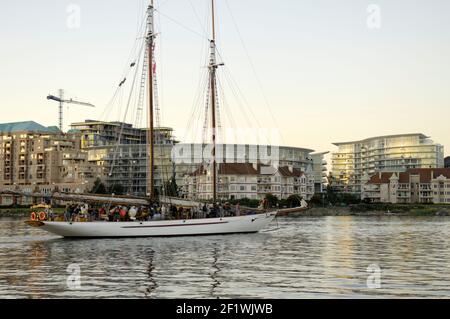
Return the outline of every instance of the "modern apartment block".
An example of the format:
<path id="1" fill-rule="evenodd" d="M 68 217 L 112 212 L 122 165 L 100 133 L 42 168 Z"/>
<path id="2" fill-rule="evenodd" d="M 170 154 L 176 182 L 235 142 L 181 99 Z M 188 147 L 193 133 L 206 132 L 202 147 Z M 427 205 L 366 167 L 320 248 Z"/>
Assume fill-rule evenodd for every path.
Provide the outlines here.
<path id="1" fill-rule="evenodd" d="M 81 133 L 81 147 L 84 149 L 88 149 L 92 147 L 109 146 L 119 144 L 146 144 L 146 133 L 144 129 L 135 128 L 130 124 L 119 122 L 110 122 L 91 120 L 85 120 L 84 122 L 72 123 L 71 128 Z M 120 136 L 120 142 L 118 141 Z"/>
<path id="2" fill-rule="evenodd" d="M 89 161 L 95 164 L 102 172 L 102 178 L 108 186 L 120 184 L 126 194 L 145 196 L 147 192 L 147 182 L 148 160 L 147 129 L 141 128 L 134 128 L 131 124 L 119 122 L 110 122 L 87 120 L 85 122 L 73 123 L 71 131 L 78 132 L 81 136 L 81 148 L 87 152 Z M 163 186 L 174 174 L 174 166 L 171 159 L 172 148 L 177 142 L 173 137 L 173 129 L 165 127 L 156 127 L 154 133 L 155 144 L 154 149 L 154 172 L 155 188 L 162 193 Z"/>
<path id="3" fill-rule="evenodd" d="M 362 189 L 362 178 L 365 174 L 372 175 L 378 172 L 403 172 L 408 169 L 419 168 L 440 168 L 444 167 L 444 153 L 443 146 L 435 143 L 428 137 L 423 134 L 410 134 L 394 135 L 374 137 L 358 141 L 334 143 L 338 148 L 337 152 L 332 153 L 332 165 L 330 182 L 332 187 L 339 191 L 360 194 Z"/>
<path id="4" fill-rule="evenodd" d="M 292 195 L 297 195 L 307 200 L 311 199 L 314 194 L 314 175 L 308 176 L 303 172 L 290 166 L 276 168 L 272 166 L 256 164 L 242 163 L 223 163 L 218 165 L 218 198 L 223 200 L 248 198 L 249 199 L 260 199 L 264 198 L 266 194 L 270 193 L 276 196 L 280 199 L 285 199 Z M 187 198 L 201 200 L 208 200 L 212 199 L 212 176 L 211 169 L 201 167 L 193 173 L 185 176 L 184 191 L 183 195 Z"/>
<path id="5" fill-rule="evenodd" d="M 121 184 L 124 188 L 127 194 L 131 194 L 144 196 L 148 193 L 147 188 L 148 156 L 149 150 L 146 144 L 132 144 L 128 145 L 122 145 L 110 148 L 105 159 L 106 181 L 108 185 Z M 175 167 L 172 158 L 172 151 L 174 144 L 178 142 L 173 138 L 173 129 L 164 127 L 157 127 L 154 133 L 155 137 L 154 152 L 154 186 L 159 194 L 163 193 L 165 184 L 171 179 L 175 177 Z"/>
<path id="6" fill-rule="evenodd" d="M 0 124 L 0 190 L 19 190 L 27 192 L 40 192 L 46 195 L 56 190 L 70 192 L 85 192 L 92 186 L 92 182 L 98 176 L 98 171 L 87 161 L 87 154 L 82 152 L 80 147 L 81 141 L 80 136 L 76 134 L 62 134 L 57 127 L 45 127 L 32 121 Z M 0 204 L 5 205 L 12 204 L 12 198 L 6 195 L 1 197 Z"/>
<path id="7" fill-rule="evenodd" d="M 402 203 L 439 203 L 450 204 L 450 168 L 441 168 L 435 169 L 425 168 L 423 169 L 409 169 L 404 172 L 380 172 L 371 176 L 365 175 L 363 179 L 364 181 L 361 196 L 362 200 L 367 200 L 371 202 Z"/>
<path id="8" fill-rule="evenodd" d="M 314 184 L 315 189 L 315 193 L 322 193 L 327 182 L 328 182 L 327 177 L 327 164 L 328 164 L 324 157 L 325 155 L 329 153 L 330 152 L 320 152 L 316 153 L 312 153 L 308 156 L 312 159 L 313 168 L 312 166 L 312 173 L 314 176 L 315 183 Z"/>

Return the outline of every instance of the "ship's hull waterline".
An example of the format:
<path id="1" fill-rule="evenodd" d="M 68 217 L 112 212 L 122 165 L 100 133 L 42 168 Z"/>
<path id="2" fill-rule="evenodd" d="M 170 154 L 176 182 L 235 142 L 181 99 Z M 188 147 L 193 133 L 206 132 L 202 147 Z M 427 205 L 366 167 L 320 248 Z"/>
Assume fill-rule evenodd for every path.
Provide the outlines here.
<path id="1" fill-rule="evenodd" d="M 42 229 L 57 235 L 70 238 L 101 238 L 124 237 L 158 237 L 181 236 L 210 235 L 241 233 L 254 233 L 259 231 L 268 226 L 275 217 L 278 212 L 270 212 L 261 214 L 231 217 L 176 220 L 117 222 L 61 222 L 43 221 L 33 226 L 38 226 Z"/>

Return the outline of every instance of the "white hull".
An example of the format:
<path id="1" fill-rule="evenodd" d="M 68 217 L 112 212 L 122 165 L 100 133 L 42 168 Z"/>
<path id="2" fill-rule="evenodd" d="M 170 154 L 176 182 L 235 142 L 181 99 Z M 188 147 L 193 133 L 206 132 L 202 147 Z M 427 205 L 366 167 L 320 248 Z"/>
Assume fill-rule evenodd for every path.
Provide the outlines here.
<path id="1" fill-rule="evenodd" d="M 121 222 L 108 222 L 104 221 L 94 222 L 56 222 L 44 221 L 40 228 L 57 235 L 65 237 L 79 237 L 83 238 L 110 237 L 147 237 L 170 236 L 210 235 L 217 234 L 246 233 L 252 233 L 257 232 L 268 226 L 271 221 L 275 218 L 277 212 L 272 212 L 260 214 L 234 217 L 212 218 L 180 220 L 173 220 Z"/>

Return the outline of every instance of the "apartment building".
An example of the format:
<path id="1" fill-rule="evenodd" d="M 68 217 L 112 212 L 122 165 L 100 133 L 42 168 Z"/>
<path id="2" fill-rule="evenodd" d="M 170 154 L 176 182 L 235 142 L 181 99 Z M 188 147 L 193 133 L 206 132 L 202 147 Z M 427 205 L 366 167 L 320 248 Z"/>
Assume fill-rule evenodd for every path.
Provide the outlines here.
<path id="1" fill-rule="evenodd" d="M 72 131 L 77 132 L 81 135 L 81 148 L 87 152 L 89 161 L 97 166 L 102 171 L 102 180 L 109 186 L 120 184 L 126 194 L 145 196 L 147 191 L 148 153 L 147 137 L 148 129 L 144 128 L 134 128 L 131 124 L 119 122 L 109 122 L 90 120 L 71 124 Z M 174 176 L 174 166 L 171 157 L 172 148 L 178 142 L 173 138 L 173 129 L 165 127 L 156 127 L 154 131 L 154 174 L 155 188 L 162 193 L 164 183 Z"/>
<path id="2" fill-rule="evenodd" d="M 303 172 L 312 171 L 311 175 L 314 179 L 314 186 L 315 192 L 322 192 L 327 181 L 326 179 L 327 163 L 323 157 L 329 152 L 314 153 L 311 149 L 296 147 L 269 145 L 241 144 L 216 144 L 216 159 L 218 164 L 232 163 L 251 164 L 259 164 L 277 167 L 291 166 L 295 169 Z M 175 146 L 173 153 L 173 160 L 175 164 L 175 173 L 178 185 L 181 185 L 183 177 L 192 173 L 197 170 L 199 166 L 210 161 L 211 155 L 211 144 L 185 143 L 180 143 Z"/>
<path id="3" fill-rule="evenodd" d="M 260 199 L 264 198 L 266 194 L 270 193 L 276 196 L 280 199 L 285 199 L 292 195 L 298 195 L 303 198 L 309 200 L 314 194 L 314 176 L 301 171 L 290 166 L 276 168 L 272 166 L 258 164 L 242 163 L 223 163 L 218 165 L 218 198 L 222 200 L 249 198 L 247 199 Z M 194 172 L 185 176 L 185 180 L 183 188 L 183 194 L 186 198 L 202 200 L 208 200 L 212 199 L 212 176 L 210 168 L 201 167 Z"/>
<path id="4" fill-rule="evenodd" d="M 55 191 L 84 192 L 92 187 L 93 181 L 98 175 L 96 168 L 89 164 L 86 153 L 81 152 L 81 137 L 76 134 L 62 134 L 57 127 L 46 127 L 32 121 L 0 124 L 0 190 L 18 190 L 28 192 L 40 192 L 44 195 L 48 195 Z M 0 200 L 1 205 L 13 204 L 10 196 L 3 195 Z"/>
<path id="5" fill-rule="evenodd" d="M 380 172 L 371 176 L 365 175 L 363 178 L 363 184 L 361 196 L 362 200 L 367 200 L 373 202 L 398 203 L 450 203 L 450 168 L 442 168 L 434 169 L 426 168 L 424 169 L 409 169 L 404 172 Z"/>
<path id="6" fill-rule="evenodd" d="M 104 181 L 109 185 L 120 183 L 128 194 L 145 195 L 147 191 L 148 148 L 146 144 L 147 129 L 135 128 L 130 124 L 118 122 L 107 122 L 87 120 L 83 122 L 71 124 L 73 131 L 81 134 L 81 146 L 88 154 L 88 160 L 101 168 Z M 277 166 L 291 166 L 300 171 L 314 170 L 314 188 L 321 191 L 325 182 L 326 170 L 325 153 L 313 153 L 311 149 L 279 146 L 232 144 L 218 144 L 216 147 L 217 163 L 253 163 Z M 173 136 L 173 129 L 165 127 L 156 127 L 155 132 L 155 151 L 154 172 L 155 186 L 160 193 L 163 189 L 163 185 L 170 179 L 174 179 L 179 187 L 183 186 L 185 176 L 194 172 L 203 164 L 209 162 L 211 155 L 211 144 L 179 143 Z M 121 137 L 121 131 L 126 133 Z"/>
<path id="7" fill-rule="evenodd" d="M 339 191 L 360 194 L 362 189 L 362 178 L 365 174 L 372 175 L 378 172 L 403 172 L 409 169 L 418 168 L 440 168 L 444 167 L 444 150 L 442 145 L 434 143 L 431 139 L 423 134 L 417 133 L 415 134 L 405 134 L 374 137 L 358 141 L 334 143 L 338 148 L 337 152 L 332 153 L 332 167 L 330 175 L 330 182 L 332 187 Z"/>
<path id="8" fill-rule="evenodd" d="M 325 159 L 325 155 L 329 153 L 330 152 L 320 152 L 316 153 L 313 153 L 309 154 L 310 159 L 311 157 L 312 163 L 312 170 L 314 177 L 315 182 L 314 185 L 315 189 L 315 193 L 322 193 L 324 190 L 325 186 L 328 182 L 327 177 L 327 162 Z"/>

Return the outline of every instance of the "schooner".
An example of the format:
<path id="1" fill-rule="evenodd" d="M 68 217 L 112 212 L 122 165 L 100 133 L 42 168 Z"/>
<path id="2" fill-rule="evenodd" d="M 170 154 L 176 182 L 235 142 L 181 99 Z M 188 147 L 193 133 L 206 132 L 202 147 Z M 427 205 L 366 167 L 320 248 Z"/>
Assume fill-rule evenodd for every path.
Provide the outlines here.
<path id="1" fill-rule="evenodd" d="M 209 235 L 239 233 L 255 233 L 268 226 L 277 215 L 277 211 L 265 212 L 240 216 L 169 220 L 137 221 L 109 222 L 105 221 L 89 221 L 83 222 L 38 220 L 26 222 L 30 225 L 64 237 L 81 237 L 86 238 L 109 237 L 143 237 L 166 236 Z M 148 198 L 134 198 L 80 195 L 74 194 L 58 195 L 53 198 L 69 201 L 75 201 L 108 202 L 114 204 L 126 205 L 132 203 L 136 205 L 148 205 L 158 202 L 172 203 L 194 207 L 200 204 L 182 199 L 170 198 L 163 196 L 156 196 L 154 186 L 154 99 L 155 95 L 153 81 L 154 40 L 155 36 L 154 25 L 154 14 L 155 10 L 153 0 L 151 0 L 146 13 L 147 24 L 146 42 L 148 77 L 148 122 L 149 128 L 147 133 L 148 155 L 148 165 L 147 180 Z M 216 130 L 216 91 L 217 87 L 216 76 L 217 69 L 221 64 L 216 61 L 216 34 L 214 0 L 211 0 L 211 17 L 212 35 L 209 41 L 210 55 L 208 67 L 209 77 L 208 81 L 211 107 L 212 149 L 212 159 L 210 164 L 212 172 L 212 198 L 215 204 L 217 200 Z"/>

